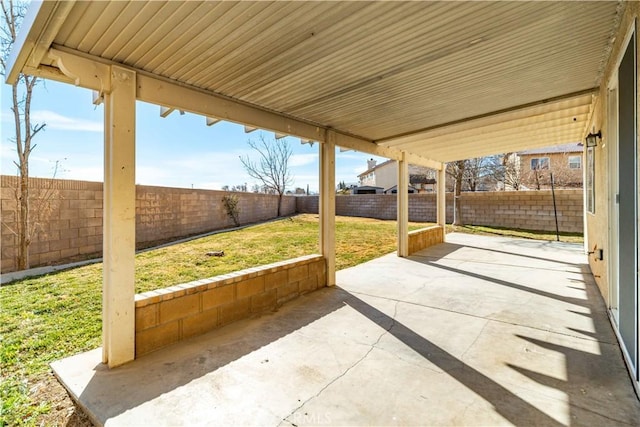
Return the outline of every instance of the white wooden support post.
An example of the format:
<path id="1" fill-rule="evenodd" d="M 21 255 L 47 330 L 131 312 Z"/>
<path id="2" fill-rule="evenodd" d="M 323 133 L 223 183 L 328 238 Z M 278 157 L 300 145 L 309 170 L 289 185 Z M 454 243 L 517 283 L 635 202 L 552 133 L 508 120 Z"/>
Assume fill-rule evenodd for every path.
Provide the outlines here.
<path id="1" fill-rule="evenodd" d="M 105 95 L 105 149 L 104 170 L 103 261 L 103 361 L 111 368 L 133 360 L 135 356 L 135 307 L 134 303 L 135 283 L 135 134 L 136 73 L 121 67 L 111 66 L 111 92 Z"/>
<path id="2" fill-rule="evenodd" d="M 326 286 L 332 286 L 336 284 L 335 269 L 335 199 L 336 195 L 335 186 L 335 133 L 329 130 L 326 135 L 325 142 L 319 144 L 320 156 L 320 194 L 319 198 L 320 228 L 320 250 L 325 259 L 326 265 Z"/>
<path id="3" fill-rule="evenodd" d="M 408 213 L 409 209 L 408 196 L 409 177 L 408 166 L 406 159 L 406 153 L 402 151 L 401 159 L 397 161 L 398 184 L 397 187 L 397 242 L 398 246 L 397 253 L 398 257 L 406 257 L 409 255 L 408 234 Z"/>
<path id="4" fill-rule="evenodd" d="M 436 193 L 437 200 L 436 204 L 437 220 L 437 224 L 443 228 L 443 240 L 446 241 L 446 173 L 446 164 L 443 163 L 441 168 L 438 172 L 437 179 L 437 195 Z"/>

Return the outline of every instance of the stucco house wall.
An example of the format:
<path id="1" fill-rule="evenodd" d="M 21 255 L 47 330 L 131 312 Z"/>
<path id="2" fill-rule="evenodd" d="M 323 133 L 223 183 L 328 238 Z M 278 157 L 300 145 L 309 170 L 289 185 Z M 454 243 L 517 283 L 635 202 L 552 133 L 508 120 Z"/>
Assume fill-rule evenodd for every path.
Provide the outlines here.
<path id="1" fill-rule="evenodd" d="M 393 160 L 388 160 L 369 169 L 358 176 L 361 186 L 371 186 L 382 187 L 385 191 L 397 185 L 397 162 Z M 435 171 L 426 167 L 410 164 L 408 167 L 410 177 L 416 175 L 425 176 L 429 178 L 435 178 Z M 418 191 L 425 192 L 435 191 L 435 184 L 426 184 L 422 185 L 413 185 Z"/>
<path id="2" fill-rule="evenodd" d="M 564 153 L 547 153 L 531 154 L 525 153 L 519 155 L 520 159 L 520 168 L 522 179 L 522 184 L 530 189 L 536 189 L 535 170 L 532 169 L 532 164 L 531 160 L 537 158 L 548 158 L 550 165 L 548 170 L 540 170 L 541 176 L 540 181 L 543 188 L 547 188 L 550 184 L 549 172 L 554 173 L 554 180 L 556 184 L 556 188 L 578 188 L 582 186 L 584 161 L 583 152 L 566 152 Z M 569 158 L 573 156 L 580 156 L 580 168 L 571 169 L 569 165 Z"/>
<path id="3" fill-rule="evenodd" d="M 609 236 L 611 219 L 609 213 L 610 199 L 615 196 L 611 194 L 609 183 L 612 175 L 618 172 L 609 169 L 610 151 L 614 145 L 610 142 L 607 103 L 608 88 L 613 79 L 617 77 L 617 61 L 626 45 L 624 44 L 626 36 L 640 15 L 640 2 L 628 2 L 613 49 L 610 56 L 598 94 L 598 101 L 594 110 L 589 128 L 591 132 L 600 130 L 602 134 L 602 139 L 594 149 L 595 171 L 595 209 L 593 213 L 585 212 L 585 220 L 587 227 L 585 235 L 585 245 L 590 253 L 597 249 L 603 249 L 604 260 L 600 260 L 595 252 L 589 255 L 589 264 L 605 301 L 609 304 L 609 274 L 608 257 L 611 251 Z M 640 57 L 640 42 L 636 46 L 636 58 Z M 640 77 L 636 70 L 637 87 L 640 87 Z M 637 114 L 636 123 L 640 123 L 640 114 Z M 640 112 L 640 105 L 636 105 L 636 113 Z M 636 134 L 637 142 L 640 146 L 640 140 Z"/>
<path id="4" fill-rule="evenodd" d="M 640 2 L 627 2 L 625 9 L 609 60 L 604 70 L 591 120 L 586 132 L 594 133 L 601 132 L 602 137 L 593 149 L 593 192 L 589 188 L 589 180 L 585 179 L 585 248 L 588 254 L 589 265 L 609 312 L 611 321 L 619 341 L 637 393 L 640 393 L 640 382 L 638 378 L 638 343 L 640 339 L 638 316 L 640 303 L 637 267 L 640 263 L 638 245 L 640 240 L 638 220 L 639 205 L 638 184 L 640 159 L 639 152 L 640 141 L 638 129 L 640 122 L 640 97 L 637 89 L 640 85 L 640 74 L 638 70 L 638 60 L 640 53 L 637 22 L 640 12 Z M 628 37 L 634 28 L 636 40 L 634 61 L 635 75 L 630 78 L 635 84 L 635 118 L 627 111 L 619 111 L 619 103 L 609 90 L 617 87 L 617 99 L 630 94 L 619 86 L 618 73 L 619 62 L 627 48 Z M 616 190 L 613 184 L 622 168 L 614 165 L 618 158 L 628 160 L 624 153 L 618 156 L 617 151 L 619 139 L 616 133 L 623 123 L 627 127 L 635 119 L 635 133 L 632 137 L 635 141 L 635 183 L 625 182 Z M 635 227 L 631 227 L 627 224 L 617 224 L 622 212 L 636 222 Z M 636 192 L 634 201 L 629 204 L 629 192 Z M 635 242 L 628 242 L 629 233 L 635 233 Z M 589 164 L 585 161 L 585 178 L 589 173 Z M 587 203 L 591 194 L 593 194 L 593 204 Z M 586 157 L 590 149 L 585 149 Z M 616 192 L 620 193 L 617 201 Z M 636 250 L 632 255 L 629 250 Z M 626 198 L 624 205 L 620 202 Z"/>

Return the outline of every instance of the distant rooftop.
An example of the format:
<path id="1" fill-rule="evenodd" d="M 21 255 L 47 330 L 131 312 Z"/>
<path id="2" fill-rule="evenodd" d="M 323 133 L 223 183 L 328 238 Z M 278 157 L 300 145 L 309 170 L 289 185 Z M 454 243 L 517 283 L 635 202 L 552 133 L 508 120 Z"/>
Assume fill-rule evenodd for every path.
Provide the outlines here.
<path id="1" fill-rule="evenodd" d="M 519 155 L 548 154 L 559 153 L 566 153 L 583 152 L 583 143 L 579 142 L 580 143 L 571 143 L 551 146 L 528 150 L 518 152 Z"/>
<path id="2" fill-rule="evenodd" d="M 360 178 L 365 175 L 369 173 L 390 163 L 395 162 L 396 161 L 392 159 L 385 161 L 377 165 L 375 161 L 373 161 L 367 165 L 370 166 L 367 170 L 359 174 L 358 177 Z"/>

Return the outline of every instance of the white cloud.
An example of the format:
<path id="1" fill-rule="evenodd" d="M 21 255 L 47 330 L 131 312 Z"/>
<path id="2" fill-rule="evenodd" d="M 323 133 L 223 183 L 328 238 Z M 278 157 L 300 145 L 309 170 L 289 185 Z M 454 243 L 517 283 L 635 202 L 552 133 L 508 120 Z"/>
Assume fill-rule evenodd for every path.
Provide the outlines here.
<path id="1" fill-rule="evenodd" d="M 289 164 L 291 167 L 295 167 L 304 166 L 310 164 L 312 164 L 318 160 L 318 153 L 314 154 L 294 154 L 290 156 Z"/>
<path id="2" fill-rule="evenodd" d="M 102 132 L 103 132 L 103 125 L 101 122 L 93 121 L 77 118 L 67 117 L 52 111 L 46 110 L 36 110 L 31 113 L 32 122 L 42 123 L 46 123 L 46 127 L 49 129 L 69 131 Z"/>

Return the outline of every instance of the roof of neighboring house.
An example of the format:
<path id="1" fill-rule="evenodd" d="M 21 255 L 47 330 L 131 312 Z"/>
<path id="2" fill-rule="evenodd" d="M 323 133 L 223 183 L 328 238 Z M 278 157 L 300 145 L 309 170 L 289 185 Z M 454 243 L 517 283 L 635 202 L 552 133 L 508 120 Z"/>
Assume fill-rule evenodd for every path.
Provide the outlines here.
<path id="1" fill-rule="evenodd" d="M 384 189 L 384 193 L 387 193 L 395 191 L 397 192 L 397 185 L 395 185 L 391 187 L 385 190 Z M 412 190 L 414 193 L 418 191 L 415 187 L 409 185 L 407 187 L 410 192 Z"/>
<path id="2" fill-rule="evenodd" d="M 383 190 L 383 187 L 371 186 L 357 186 L 359 187 L 355 187 L 349 188 L 352 190 Z"/>
<path id="3" fill-rule="evenodd" d="M 583 143 L 579 142 L 580 143 L 572 143 L 550 146 L 541 148 L 522 151 L 516 153 L 521 156 L 524 155 L 547 154 L 564 153 L 575 153 L 583 151 Z"/>
<path id="4" fill-rule="evenodd" d="M 437 179 L 429 178 L 425 175 L 415 174 L 417 175 L 410 175 L 409 180 L 411 184 L 435 184 Z"/>
<path id="5" fill-rule="evenodd" d="M 370 168 L 358 175 L 359 179 L 362 176 L 367 174 L 390 163 L 395 162 L 395 160 L 388 160 L 384 162 L 376 165 L 374 167 Z"/>

